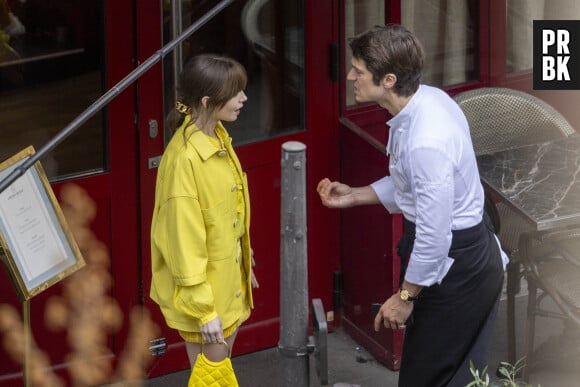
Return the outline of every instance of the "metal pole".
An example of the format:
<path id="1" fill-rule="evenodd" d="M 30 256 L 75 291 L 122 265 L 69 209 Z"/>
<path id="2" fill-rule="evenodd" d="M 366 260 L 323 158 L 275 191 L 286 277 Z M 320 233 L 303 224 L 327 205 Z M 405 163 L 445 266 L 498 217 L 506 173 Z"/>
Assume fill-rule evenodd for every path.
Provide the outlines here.
<path id="1" fill-rule="evenodd" d="M 24 333 L 23 331 L 24 339 L 24 363 L 23 367 L 24 379 L 24 386 L 28 387 L 32 386 L 31 381 L 31 362 L 32 342 L 30 304 L 30 300 L 28 299 L 23 302 L 23 325 Z"/>
<path id="2" fill-rule="evenodd" d="M 200 28 L 208 21 L 235 0 L 223 0 L 204 15 L 189 27 L 178 37 L 174 39 L 142 63 L 124 78 L 103 95 L 72 121 L 36 153 L 29 158 L 19 166 L 13 169 L 0 183 L 0 194 L 17 179 L 23 175 L 37 161 L 53 149 L 89 119 L 157 63 L 162 59 L 184 40 Z"/>
<path id="3" fill-rule="evenodd" d="M 177 92 L 177 87 L 179 76 L 182 70 L 183 54 L 182 45 L 177 45 L 173 52 L 173 91 L 174 101 L 177 101 L 178 97 Z M 172 3 L 172 38 L 179 37 L 181 33 L 183 28 L 182 17 L 182 1 L 180 0 L 174 1 Z"/>
<path id="4" fill-rule="evenodd" d="M 281 180 L 281 243 L 280 286 L 280 333 L 279 350 L 282 355 L 283 377 L 283 386 L 290 387 L 303 387 L 309 385 L 308 352 L 308 278 L 306 224 L 306 201 L 305 197 L 306 185 L 306 163 L 305 154 L 306 146 L 302 143 L 294 141 L 282 143 Z"/>

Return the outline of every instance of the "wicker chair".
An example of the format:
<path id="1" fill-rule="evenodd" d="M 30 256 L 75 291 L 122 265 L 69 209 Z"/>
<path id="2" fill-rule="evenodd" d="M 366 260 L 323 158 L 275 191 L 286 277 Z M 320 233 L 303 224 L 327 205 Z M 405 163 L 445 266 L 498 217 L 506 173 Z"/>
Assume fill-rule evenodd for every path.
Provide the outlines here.
<path id="1" fill-rule="evenodd" d="M 574 129 L 560 113 L 543 101 L 529 94 L 520 91 L 504 88 L 480 88 L 458 94 L 454 98 L 464 112 L 469 122 L 473 144 L 476 155 L 480 155 L 568 136 L 575 133 Z M 520 235 L 524 232 L 534 233 L 530 224 L 508 206 L 494 198 L 491 193 L 486 192 L 486 209 L 496 224 L 496 230 L 504 251 L 510 256 L 510 262 L 508 266 L 507 285 L 508 354 L 508 361 L 514 365 L 516 359 L 515 330 L 515 296 L 519 291 L 522 274 L 518 250 Z"/>
<path id="2" fill-rule="evenodd" d="M 470 125 L 472 139 L 476 155 L 485 154 L 530 144 L 538 143 L 560 137 L 568 136 L 575 133 L 574 129 L 561 114 L 545 102 L 532 95 L 516 90 L 504 88 L 480 88 L 458 94 L 454 98 L 464 112 Z"/>
<path id="3" fill-rule="evenodd" d="M 535 317 L 540 316 L 561 319 L 571 324 L 572 327 L 580 328 L 580 264 L 578 253 L 580 246 L 580 228 L 569 228 L 547 233 L 525 232 L 520 237 L 519 248 L 521 262 L 525 269 L 525 274 L 528 284 L 528 299 L 525 341 L 525 356 L 528 367 L 523 369 L 523 380 L 528 381 L 530 365 L 534 362 Z M 553 300 L 558 309 L 543 307 L 542 302 L 547 295 Z M 567 352 L 560 348 L 560 352 Z"/>

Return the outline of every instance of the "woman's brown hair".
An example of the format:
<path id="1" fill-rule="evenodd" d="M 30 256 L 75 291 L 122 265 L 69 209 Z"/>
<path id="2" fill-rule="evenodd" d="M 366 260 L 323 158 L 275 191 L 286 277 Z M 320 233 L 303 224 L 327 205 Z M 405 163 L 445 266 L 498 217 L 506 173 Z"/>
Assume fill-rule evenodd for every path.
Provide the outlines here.
<path id="1" fill-rule="evenodd" d="M 192 123 L 201 116 L 206 116 L 223 107 L 228 101 L 246 88 L 247 82 L 247 75 L 243 66 L 234 59 L 220 55 L 202 54 L 193 57 L 186 63 L 181 73 L 177 90 L 177 104 L 181 109 L 173 109 L 168 116 L 166 124 L 172 133 L 182 124 L 187 113 L 192 115 Z M 209 97 L 204 107 L 202 103 L 202 97 Z"/>

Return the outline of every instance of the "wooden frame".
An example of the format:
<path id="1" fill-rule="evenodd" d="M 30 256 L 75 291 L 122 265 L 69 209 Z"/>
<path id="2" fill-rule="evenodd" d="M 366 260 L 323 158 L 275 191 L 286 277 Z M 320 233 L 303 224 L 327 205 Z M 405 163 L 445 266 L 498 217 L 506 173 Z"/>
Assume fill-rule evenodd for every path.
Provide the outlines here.
<path id="1" fill-rule="evenodd" d="M 84 266 L 85 262 L 74 239 L 40 162 L 37 162 L 0 195 L 0 244 L 3 250 L 2 259 L 9 273 L 18 296 L 22 301 L 26 301 Z M 34 148 L 29 146 L 0 164 L 0 181 L 34 154 Z"/>

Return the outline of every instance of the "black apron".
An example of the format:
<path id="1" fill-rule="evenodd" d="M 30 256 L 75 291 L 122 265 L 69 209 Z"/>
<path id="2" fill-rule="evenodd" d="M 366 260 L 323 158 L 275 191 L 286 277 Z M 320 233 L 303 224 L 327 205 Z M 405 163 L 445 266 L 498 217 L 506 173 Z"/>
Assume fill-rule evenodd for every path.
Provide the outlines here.
<path id="1" fill-rule="evenodd" d="M 453 231 L 449 257 L 454 259 L 454 263 L 440 284 L 436 284 L 422 289 L 419 299 L 414 302 L 414 309 L 406 328 L 399 379 L 399 387 L 413 387 L 464 386 L 473 380 L 469 368 L 469 360 L 473 361 L 476 368 L 481 370 L 485 367 L 489 340 L 494 323 L 503 281 L 503 266 L 500 252 L 488 217 L 484 214 L 484 220 L 479 225 L 466 229 Z M 415 236 L 415 225 L 405 219 L 404 236 L 398 245 L 401 258 L 401 279 L 404 278 L 404 258 L 408 257 L 412 249 Z"/>

